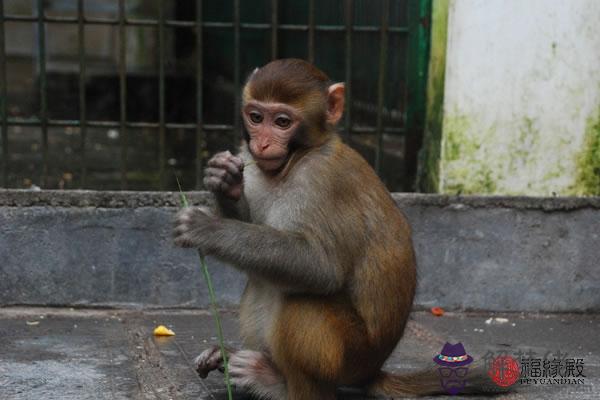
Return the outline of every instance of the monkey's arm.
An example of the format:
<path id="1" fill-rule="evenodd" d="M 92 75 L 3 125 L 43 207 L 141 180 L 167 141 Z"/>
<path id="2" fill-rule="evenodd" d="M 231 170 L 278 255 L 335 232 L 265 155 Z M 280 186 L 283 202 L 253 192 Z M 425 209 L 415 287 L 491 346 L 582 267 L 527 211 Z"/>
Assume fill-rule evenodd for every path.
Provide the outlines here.
<path id="1" fill-rule="evenodd" d="M 250 221 L 250 217 L 249 208 L 245 197 L 243 193 L 239 200 L 234 200 L 230 198 L 219 192 L 214 192 L 216 198 L 218 211 L 220 216 L 224 218 L 236 219 L 242 221 Z"/>
<path id="2" fill-rule="evenodd" d="M 229 219 L 223 219 L 210 216 L 204 210 L 197 208 L 186 208 L 178 214 L 174 233 L 176 245 L 197 248 L 206 254 L 211 254 L 222 260 L 233 264 L 248 273 L 255 274 L 285 285 L 292 291 L 308 291 L 313 293 L 328 294 L 339 290 L 343 284 L 343 270 L 336 258 L 335 252 L 313 236 L 307 233 L 282 231 L 269 226 L 253 224 Z"/>

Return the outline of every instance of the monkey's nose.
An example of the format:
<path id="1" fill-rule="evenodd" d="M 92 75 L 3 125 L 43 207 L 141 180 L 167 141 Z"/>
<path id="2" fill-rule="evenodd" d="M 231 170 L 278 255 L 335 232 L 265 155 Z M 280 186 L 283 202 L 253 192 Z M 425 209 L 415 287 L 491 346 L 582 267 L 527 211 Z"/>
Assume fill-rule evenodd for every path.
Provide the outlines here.
<path id="1" fill-rule="evenodd" d="M 269 143 L 265 143 L 260 145 L 261 151 L 263 151 L 267 149 L 267 148 L 271 146 L 270 145 Z"/>

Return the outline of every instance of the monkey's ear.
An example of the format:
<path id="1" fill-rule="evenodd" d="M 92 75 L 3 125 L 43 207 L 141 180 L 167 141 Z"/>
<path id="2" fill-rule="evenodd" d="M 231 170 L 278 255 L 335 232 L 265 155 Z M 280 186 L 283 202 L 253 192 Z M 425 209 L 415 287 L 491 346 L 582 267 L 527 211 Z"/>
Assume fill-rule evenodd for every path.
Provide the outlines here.
<path id="1" fill-rule="evenodd" d="M 345 88 L 344 83 L 336 83 L 331 85 L 328 89 L 327 110 L 327 122 L 333 125 L 337 124 L 341 118 L 344 110 L 345 96 Z"/>

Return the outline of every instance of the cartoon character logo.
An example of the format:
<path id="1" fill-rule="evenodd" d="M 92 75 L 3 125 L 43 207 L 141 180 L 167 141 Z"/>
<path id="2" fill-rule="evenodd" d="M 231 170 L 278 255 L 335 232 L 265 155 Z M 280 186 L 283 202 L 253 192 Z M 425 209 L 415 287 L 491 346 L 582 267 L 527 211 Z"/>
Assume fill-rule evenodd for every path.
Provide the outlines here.
<path id="1" fill-rule="evenodd" d="M 462 343 L 458 343 L 453 345 L 447 342 L 444 346 L 440 354 L 433 358 L 433 361 L 439 365 L 438 371 L 440 376 L 440 382 L 442 387 L 451 395 L 455 395 L 461 392 L 465 387 L 467 382 L 466 378 L 468 373 L 468 365 L 473 362 L 473 358 L 467 354 Z"/>

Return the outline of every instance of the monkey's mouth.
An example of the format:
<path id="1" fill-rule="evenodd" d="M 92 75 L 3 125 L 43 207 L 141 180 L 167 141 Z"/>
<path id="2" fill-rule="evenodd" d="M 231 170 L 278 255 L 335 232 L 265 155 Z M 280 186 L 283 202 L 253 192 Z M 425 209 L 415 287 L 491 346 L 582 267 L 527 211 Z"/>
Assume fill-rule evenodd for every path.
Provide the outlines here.
<path id="1" fill-rule="evenodd" d="M 276 170 L 280 167 L 285 163 L 287 157 L 267 157 L 269 158 L 254 157 L 257 165 L 264 170 L 271 171 Z"/>
<path id="2" fill-rule="evenodd" d="M 286 158 L 287 157 L 256 157 L 255 155 L 254 159 L 255 159 L 257 164 L 266 165 L 280 164 L 284 162 Z"/>
<path id="3" fill-rule="evenodd" d="M 262 157 L 254 156 L 254 157 L 257 162 L 261 161 L 266 162 L 273 161 L 282 160 L 286 157 L 275 156 L 269 157 Z"/>

